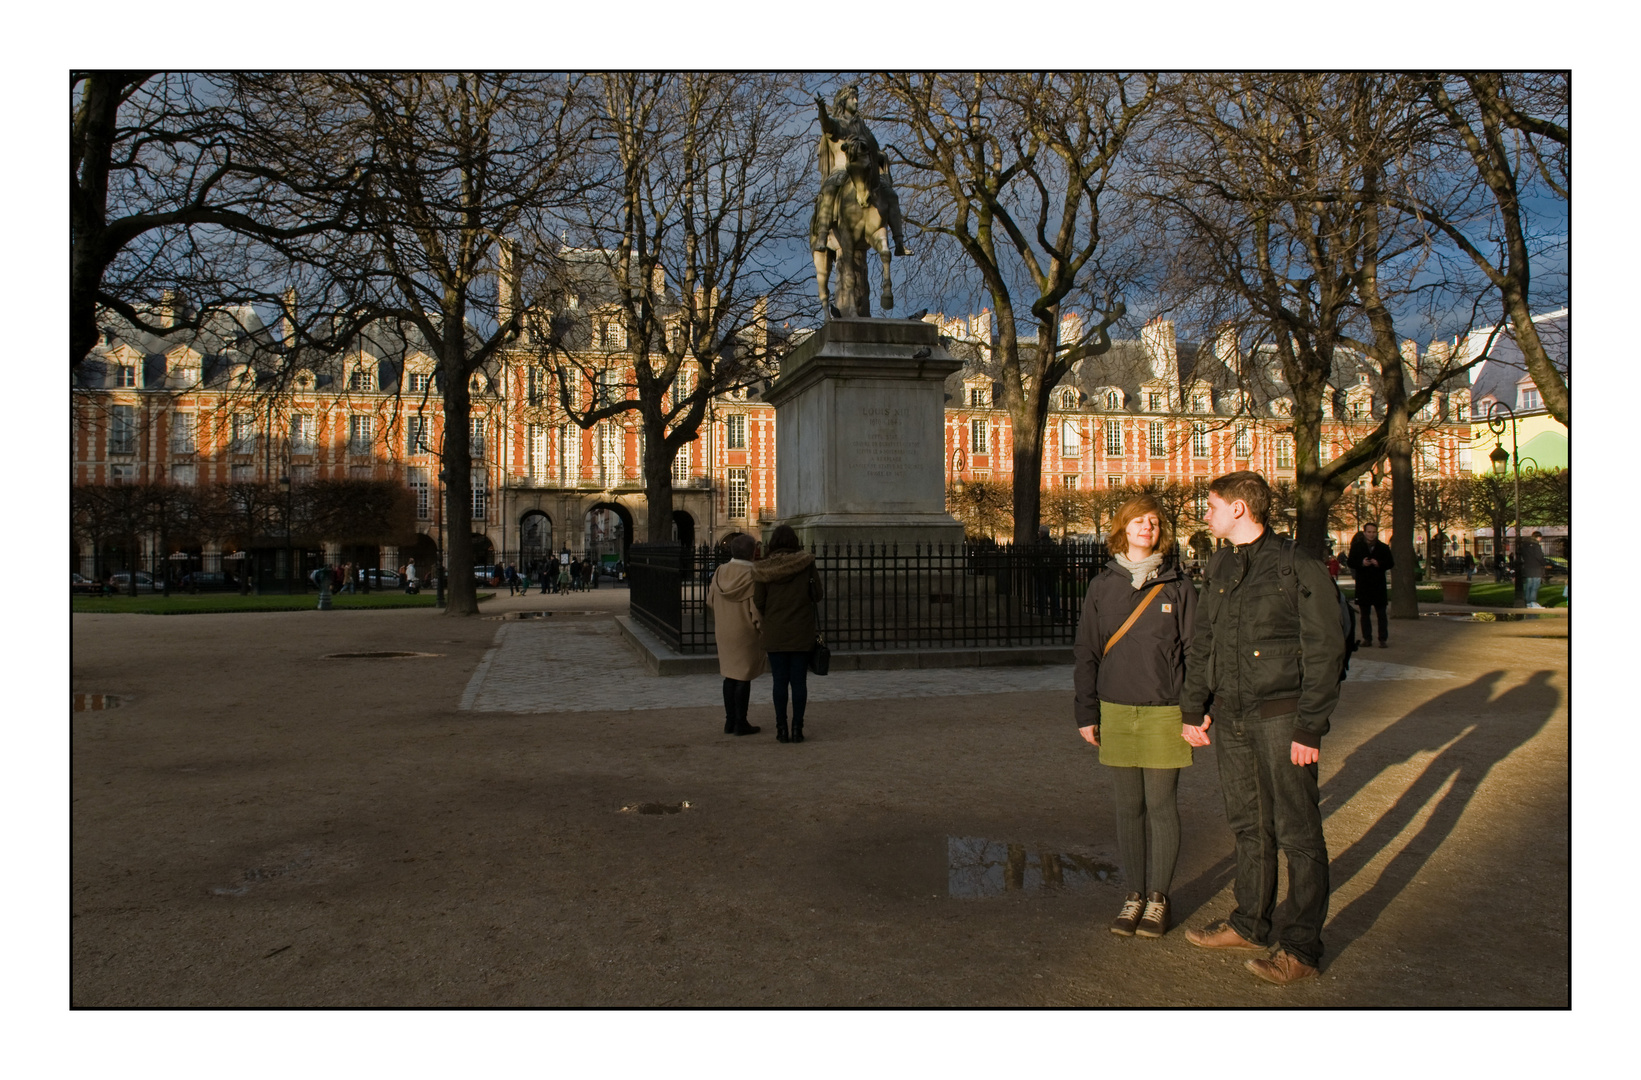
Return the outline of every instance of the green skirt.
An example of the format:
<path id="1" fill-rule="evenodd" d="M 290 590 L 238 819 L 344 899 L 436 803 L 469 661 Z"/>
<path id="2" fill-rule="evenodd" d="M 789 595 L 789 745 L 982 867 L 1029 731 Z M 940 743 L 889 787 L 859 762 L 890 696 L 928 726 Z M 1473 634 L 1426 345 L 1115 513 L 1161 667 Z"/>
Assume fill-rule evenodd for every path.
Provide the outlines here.
<path id="1" fill-rule="evenodd" d="M 1192 748 L 1181 735 L 1182 713 L 1178 706 L 1141 706 L 1117 704 L 1101 701 L 1100 706 L 1100 734 L 1099 761 L 1107 766 L 1157 768 L 1181 768 L 1192 765 Z"/>

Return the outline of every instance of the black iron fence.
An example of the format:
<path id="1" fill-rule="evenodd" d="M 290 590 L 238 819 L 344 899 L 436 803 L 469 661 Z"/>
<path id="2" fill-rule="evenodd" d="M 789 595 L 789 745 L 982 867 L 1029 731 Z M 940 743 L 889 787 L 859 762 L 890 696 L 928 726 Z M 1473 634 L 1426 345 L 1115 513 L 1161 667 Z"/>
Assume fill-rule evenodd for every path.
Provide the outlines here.
<path id="1" fill-rule="evenodd" d="M 1046 544 L 1023 547 L 968 544 L 959 546 L 823 545 L 814 554 L 825 592 L 819 611 L 820 628 L 831 648 L 851 651 L 1071 644 L 1081 600 L 1091 577 L 1103 567 L 1108 556 L 1102 544 Z M 705 595 L 722 554 L 704 546 L 692 549 L 673 544 L 634 544 L 630 550 L 631 615 L 681 653 L 710 653 L 717 650 Z"/>

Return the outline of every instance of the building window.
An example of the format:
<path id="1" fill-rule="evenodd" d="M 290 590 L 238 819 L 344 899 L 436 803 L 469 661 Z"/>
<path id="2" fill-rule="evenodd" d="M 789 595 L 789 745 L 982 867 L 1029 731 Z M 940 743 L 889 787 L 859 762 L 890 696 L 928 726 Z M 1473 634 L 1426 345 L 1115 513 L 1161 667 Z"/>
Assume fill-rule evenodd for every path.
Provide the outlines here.
<path id="1" fill-rule="evenodd" d="M 196 465 L 192 464 L 173 464 L 171 468 L 171 483 L 180 486 L 195 486 L 197 475 Z"/>
<path id="2" fill-rule="evenodd" d="M 1207 495 L 1203 493 L 1196 495 L 1193 499 L 1193 514 L 1196 521 L 1205 521 L 1207 510 Z"/>
<path id="3" fill-rule="evenodd" d="M 1105 439 L 1105 452 L 1107 457 L 1122 457 L 1124 452 L 1123 427 L 1122 422 L 1117 420 L 1107 420 L 1104 425 Z"/>
<path id="4" fill-rule="evenodd" d="M 973 482 L 980 483 L 990 482 L 991 474 L 988 469 L 983 471 L 973 471 L 972 478 Z"/>
<path id="5" fill-rule="evenodd" d="M 407 483 L 413 493 L 416 504 L 416 517 L 420 520 L 430 520 L 430 492 L 427 468 L 414 467 L 407 470 Z"/>
<path id="6" fill-rule="evenodd" d="M 132 464 L 109 464 L 109 483 L 114 484 L 127 484 L 136 482 L 136 466 Z"/>
<path id="7" fill-rule="evenodd" d="M 1106 392 L 1105 401 L 1105 406 L 1108 411 L 1117 411 L 1121 409 L 1121 392 L 1117 390 L 1110 390 Z"/>
<path id="8" fill-rule="evenodd" d="M 687 484 L 690 478 L 689 447 L 685 445 L 679 447 L 672 462 L 672 481 L 675 486 Z"/>
<path id="9" fill-rule="evenodd" d="M 1061 485 L 1063 490 L 1073 491 L 1078 489 L 1078 476 L 1074 474 L 1068 474 L 1061 477 Z"/>
<path id="10" fill-rule="evenodd" d="M 255 466 L 251 464 L 235 464 L 230 466 L 230 481 L 236 483 L 249 483 L 255 481 Z"/>
<path id="11" fill-rule="evenodd" d="M 1235 432 L 1234 451 L 1236 458 L 1248 458 L 1251 454 L 1251 431 L 1247 425 L 1239 425 Z"/>
<path id="12" fill-rule="evenodd" d="M 407 418 L 407 432 L 406 453 L 411 455 L 430 453 L 430 418 L 423 416 L 412 416 Z"/>
<path id="13" fill-rule="evenodd" d="M 1288 437 L 1278 437 L 1276 447 L 1276 465 L 1280 468 L 1293 468 L 1293 440 Z"/>
<path id="14" fill-rule="evenodd" d="M 136 366 L 128 364 L 120 364 L 115 367 L 115 387 L 120 388 L 133 388 L 137 385 L 136 376 Z"/>
<path id="15" fill-rule="evenodd" d="M 1080 457 L 1082 452 L 1082 441 L 1080 427 L 1076 421 L 1062 421 L 1061 428 L 1061 456 L 1068 458 Z"/>
<path id="16" fill-rule="evenodd" d="M 748 504 L 748 493 L 747 472 L 746 468 L 732 468 L 727 470 L 728 488 L 728 511 L 727 516 L 731 519 L 743 519 L 747 516 Z"/>
<path id="17" fill-rule="evenodd" d="M 1350 401 L 1348 406 L 1350 419 L 1364 419 L 1368 417 L 1369 407 L 1367 403 L 1361 399 L 1355 399 Z"/>
<path id="18" fill-rule="evenodd" d="M 691 380 L 688 372 L 679 369 L 672 380 L 669 390 L 671 404 L 673 408 L 679 407 L 689 396 L 691 392 Z"/>
<path id="19" fill-rule="evenodd" d="M 727 440 L 726 444 L 728 449 L 746 449 L 747 445 L 746 422 L 746 416 L 737 414 L 731 414 L 726 418 L 727 434 Z"/>
<path id="20" fill-rule="evenodd" d="M 612 405 L 618 400 L 616 372 L 607 369 L 597 373 L 594 383 L 594 407 L 606 407 Z"/>
<path id="21" fill-rule="evenodd" d="M 1122 474 L 1116 473 L 1106 475 L 1107 488 L 1113 489 L 1122 487 L 1124 483 L 1124 478 Z"/>
<path id="22" fill-rule="evenodd" d="M 533 423 L 528 426 L 528 443 L 529 451 L 528 474 L 533 481 L 544 481 L 549 474 L 550 463 L 546 430 L 546 426 L 538 423 Z"/>
<path id="23" fill-rule="evenodd" d="M 414 394 L 422 394 L 427 392 L 430 385 L 431 377 L 429 373 L 421 372 L 411 372 L 408 377 L 408 390 Z"/>
<path id="24" fill-rule="evenodd" d="M 170 367 L 170 376 L 172 385 L 181 388 L 189 388 L 196 387 L 200 380 L 200 364 L 192 362 L 183 362 Z"/>
<path id="25" fill-rule="evenodd" d="M 1195 422 L 1192 426 L 1191 449 L 1193 458 L 1205 458 L 1209 456 L 1209 442 L 1207 429 L 1205 424 L 1201 422 Z"/>
<path id="26" fill-rule="evenodd" d="M 192 453 L 196 452 L 195 415 L 191 413 L 177 413 L 172 416 L 171 437 L 171 449 L 173 453 Z"/>
<path id="27" fill-rule="evenodd" d="M 316 448 L 316 425 L 314 416 L 305 413 L 291 416 L 290 429 L 291 452 L 301 454 L 312 454 Z"/>
<path id="28" fill-rule="evenodd" d="M 316 472 L 315 466 L 308 464 L 299 464 L 291 466 L 291 475 L 293 484 L 299 486 L 311 483 L 315 480 Z"/>
<path id="29" fill-rule="evenodd" d="M 970 453 L 975 454 L 983 454 L 988 453 L 988 426 L 986 420 L 974 417 L 971 421 L 971 436 Z"/>
<path id="30" fill-rule="evenodd" d="M 1069 411 L 1077 408 L 1078 398 L 1078 392 L 1073 387 L 1062 387 L 1057 392 L 1058 407 L 1062 410 Z"/>
<path id="31" fill-rule="evenodd" d="M 600 348 L 607 350 L 616 350 L 624 348 L 626 343 L 626 334 L 624 326 L 620 323 L 615 321 L 606 321 L 600 324 L 599 336 Z"/>
<path id="32" fill-rule="evenodd" d="M 1543 407 L 1540 392 L 1534 387 L 1522 387 L 1520 391 L 1520 409 L 1525 410 L 1536 410 Z"/>
<path id="33" fill-rule="evenodd" d="M 230 450 L 234 453 L 251 453 L 255 451 L 255 416 L 250 413 L 235 413 L 232 418 L 232 424 Z"/>
<path id="34" fill-rule="evenodd" d="M 1200 413 L 1207 413 L 1212 411 L 1211 406 L 1211 399 L 1209 393 L 1198 393 L 1193 398 L 1193 411 Z"/>
<path id="35" fill-rule="evenodd" d="M 542 404 L 548 395 L 549 377 L 547 369 L 537 366 L 532 366 L 527 371 L 527 403 L 532 406 Z"/>
<path id="36" fill-rule="evenodd" d="M 487 497 L 486 474 L 485 469 L 473 469 L 470 476 L 472 504 L 471 515 L 474 520 L 484 520 L 486 516 Z"/>
<path id="37" fill-rule="evenodd" d="M 349 451 L 353 453 L 367 453 L 371 450 L 373 439 L 374 418 L 370 416 L 352 415 L 349 418 Z"/>
<path id="38" fill-rule="evenodd" d="M 620 464 L 617 449 L 617 437 L 621 430 L 612 423 L 604 420 L 596 429 L 597 462 L 601 487 L 610 487 L 613 474 L 617 472 Z"/>
<path id="39" fill-rule="evenodd" d="M 1148 392 L 1147 396 L 1148 404 L 1148 411 L 1153 412 L 1161 412 L 1165 410 L 1166 406 L 1166 400 L 1164 392 L 1152 390 Z"/>
<path id="40" fill-rule="evenodd" d="M 1148 451 L 1150 457 L 1162 457 L 1166 455 L 1165 436 L 1165 426 L 1163 421 L 1151 421 L 1148 425 Z"/>
<path id="41" fill-rule="evenodd" d="M 971 386 L 969 389 L 969 406 L 975 408 L 985 408 L 989 406 L 987 389 L 980 386 Z"/>
<path id="42" fill-rule="evenodd" d="M 481 459 L 485 456 L 485 438 L 486 422 L 484 417 L 470 417 L 470 457 Z"/>
<path id="43" fill-rule="evenodd" d="M 348 390 L 362 392 L 375 390 L 375 374 L 367 368 L 361 367 L 356 367 L 349 374 Z"/>

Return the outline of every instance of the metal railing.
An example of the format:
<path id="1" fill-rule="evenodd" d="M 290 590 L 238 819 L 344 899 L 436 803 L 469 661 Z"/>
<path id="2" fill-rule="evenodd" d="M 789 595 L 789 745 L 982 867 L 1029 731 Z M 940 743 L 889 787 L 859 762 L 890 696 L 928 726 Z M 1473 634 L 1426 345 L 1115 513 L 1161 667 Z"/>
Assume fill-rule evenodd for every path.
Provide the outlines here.
<path id="1" fill-rule="evenodd" d="M 1102 544 L 1047 544 L 1024 547 L 966 544 L 958 546 L 822 545 L 814 554 L 826 595 L 819 605 L 819 626 L 831 648 L 852 651 L 1071 644 L 1086 585 L 1109 558 Z M 712 623 L 705 601 L 712 576 L 724 555 L 705 546 L 686 550 L 675 544 L 634 544 L 630 550 L 631 615 L 682 654 L 716 652 Z"/>

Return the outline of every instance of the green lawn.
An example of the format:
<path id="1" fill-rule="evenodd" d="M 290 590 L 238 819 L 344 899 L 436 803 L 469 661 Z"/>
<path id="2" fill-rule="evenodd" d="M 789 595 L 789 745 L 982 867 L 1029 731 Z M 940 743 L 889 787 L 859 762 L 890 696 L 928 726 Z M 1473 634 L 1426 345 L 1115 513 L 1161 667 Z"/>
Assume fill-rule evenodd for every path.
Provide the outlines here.
<path id="1" fill-rule="evenodd" d="M 1471 584 L 1469 603 L 1478 606 L 1511 607 L 1514 597 L 1513 583 L 1498 584 L 1490 581 L 1484 582 L 1479 579 Z M 1538 600 L 1545 608 L 1557 606 L 1562 600 L 1563 587 L 1559 585 L 1545 585 L 1540 588 Z M 1443 600 L 1440 585 L 1421 585 L 1418 589 L 1418 598 L 1421 603 L 1439 603 Z M 1354 598 L 1354 588 L 1341 583 L 1341 588 L 1347 598 Z"/>
<path id="2" fill-rule="evenodd" d="M 135 598 L 123 595 L 111 597 L 73 597 L 71 610 L 76 613 L 114 613 L 167 615 L 273 611 L 317 610 L 318 593 L 288 595 L 274 594 L 240 596 L 231 592 L 195 595 L 179 594 L 168 597 L 157 594 L 142 594 Z M 430 588 L 415 596 L 397 592 L 379 592 L 332 595 L 333 608 L 341 610 L 404 608 L 428 608 L 436 606 L 436 594 Z M 479 593 L 480 601 L 491 598 L 495 593 Z"/>

